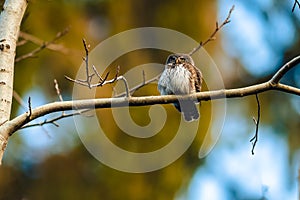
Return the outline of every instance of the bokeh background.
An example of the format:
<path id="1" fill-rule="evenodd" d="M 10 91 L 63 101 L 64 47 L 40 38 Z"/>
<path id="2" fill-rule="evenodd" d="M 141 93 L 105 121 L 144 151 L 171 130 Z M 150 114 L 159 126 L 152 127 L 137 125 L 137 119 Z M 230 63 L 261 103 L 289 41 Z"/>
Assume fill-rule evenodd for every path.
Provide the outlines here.
<path id="1" fill-rule="evenodd" d="M 166 168 L 153 172 L 141 174 L 133 174 L 120 172 L 103 165 L 89 154 L 79 139 L 72 119 L 64 119 L 58 122 L 60 127 L 49 125 L 21 130 L 14 134 L 9 142 L 0 172 L 0 199 L 162 199 L 190 200 L 215 199 L 298 199 L 300 147 L 300 98 L 293 95 L 270 91 L 259 95 L 261 106 L 261 121 L 259 129 L 259 140 L 255 149 L 255 155 L 251 155 L 251 145 L 249 141 L 256 130 L 252 118 L 258 112 L 254 96 L 228 100 L 226 118 L 221 137 L 211 153 L 204 159 L 198 159 L 198 151 L 209 120 L 205 116 L 210 116 L 210 102 L 205 102 L 201 107 L 200 129 L 194 142 L 182 157 Z M 31 0 L 22 25 L 22 31 L 29 33 L 45 41 L 51 41 L 57 33 L 69 26 L 70 32 L 55 43 L 65 46 L 65 52 L 44 50 L 35 57 L 18 62 L 15 67 L 15 89 L 25 102 L 30 95 L 33 107 L 58 100 L 53 83 L 54 78 L 58 80 L 64 100 L 71 100 L 73 84 L 65 80 L 64 75 L 74 77 L 82 61 L 84 54 L 81 39 L 86 38 L 92 47 L 113 35 L 132 28 L 153 26 L 173 29 L 189 36 L 198 41 L 206 39 L 215 28 L 215 22 L 223 20 L 234 3 L 235 7 L 230 23 L 217 35 L 217 40 L 206 45 L 205 49 L 215 61 L 223 77 L 226 88 L 235 88 L 263 82 L 267 80 L 286 62 L 300 53 L 300 9 L 298 8 L 292 13 L 293 1 L 268 0 L 238 1 L 229 0 L 209 1 L 189 0 L 185 1 L 169 0 L 54 0 L 41 1 Z M 147 151 L 167 143 L 174 136 L 171 131 L 181 117 L 171 105 L 166 105 L 168 112 L 172 116 L 164 131 L 147 142 L 129 137 L 120 131 L 113 122 L 109 108 L 98 112 L 102 123 L 106 125 L 109 138 L 123 148 L 134 151 Z M 116 63 L 122 63 L 121 73 L 125 73 L 132 66 L 151 62 L 164 63 L 168 52 L 149 51 L 133 52 L 121 57 Z M 149 124 L 148 107 L 131 108 L 133 118 L 140 126 Z M 290 71 L 281 81 L 300 88 L 300 66 Z M 148 85 L 133 95 L 159 95 L 155 85 Z M 17 57 L 36 48 L 31 42 L 17 48 Z M 15 116 L 27 110 L 14 100 L 13 115 Z M 111 94 L 112 86 L 99 87 L 99 96 L 107 96 Z"/>

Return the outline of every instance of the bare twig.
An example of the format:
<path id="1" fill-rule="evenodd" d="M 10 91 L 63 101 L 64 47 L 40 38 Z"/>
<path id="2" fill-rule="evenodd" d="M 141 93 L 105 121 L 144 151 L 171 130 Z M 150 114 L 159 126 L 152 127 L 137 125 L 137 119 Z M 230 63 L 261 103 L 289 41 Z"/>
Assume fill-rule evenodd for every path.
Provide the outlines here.
<path id="1" fill-rule="evenodd" d="M 56 79 L 54 79 L 54 86 L 57 94 L 61 102 L 62 100 L 63 102 L 63 100 L 59 87 L 58 83 Z"/>
<path id="2" fill-rule="evenodd" d="M 99 73 L 94 65 L 92 65 L 92 68 L 99 80 L 102 82 L 103 80 Z M 108 76 L 109 72 L 108 72 L 106 76 Z"/>
<path id="3" fill-rule="evenodd" d="M 88 83 L 87 85 L 86 81 L 78 80 L 73 79 L 65 75 L 65 78 L 70 81 L 83 86 L 87 86 L 88 88 Z"/>
<path id="4" fill-rule="evenodd" d="M 294 11 L 296 6 L 298 5 L 298 6 L 300 10 L 300 4 L 298 0 L 295 0 L 292 10 L 293 13 Z"/>
<path id="5" fill-rule="evenodd" d="M 104 78 L 100 78 L 98 83 L 94 84 L 90 83 L 90 84 L 89 86 L 87 80 L 73 79 L 65 75 L 65 78 L 68 80 L 77 84 L 91 88 L 100 87 L 105 85 L 108 84 L 115 83 L 113 82 L 117 81 L 118 76 L 115 76 L 113 79 L 109 80 L 107 80 L 109 73 L 110 72 L 106 73 L 105 77 Z M 117 74 L 116 75 L 119 73 L 117 71 Z"/>
<path id="6" fill-rule="evenodd" d="M 27 44 L 28 42 L 28 41 L 24 39 L 17 42 L 17 47 Z"/>
<path id="7" fill-rule="evenodd" d="M 97 87 L 105 85 L 105 81 L 106 81 L 109 74 L 109 72 L 107 72 L 104 78 L 99 77 L 101 78 L 99 78 L 99 82 L 100 83 L 96 84 L 96 88 Z M 112 78 L 112 83 L 116 81 L 115 77 L 113 80 Z M 98 71 L 97 74 L 99 74 Z M 118 72 L 117 73 L 118 75 Z"/>
<path id="8" fill-rule="evenodd" d="M 292 68 L 299 64 L 300 62 L 299 56 L 294 58 L 288 62 L 276 72 L 274 76 L 271 78 L 270 83 L 273 84 L 278 84 L 281 79 L 287 71 L 288 71 Z"/>
<path id="9" fill-rule="evenodd" d="M 119 70 L 120 72 L 120 66 L 118 66 L 117 69 L 116 74 L 114 78 L 110 80 L 107 80 L 109 73 L 109 71 L 103 79 L 101 77 L 99 82 L 100 83 L 98 83 L 92 86 L 97 87 L 102 86 L 106 84 L 110 84 L 113 83 L 118 80 Z"/>
<path id="10" fill-rule="evenodd" d="M 131 96 L 130 93 L 129 86 L 127 81 L 125 77 L 124 76 L 121 76 L 117 77 L 117 80 L 122 80 L 124 84 L 126 93 L 126 97 L 130 97 Z"/>
<path id="11" fill-rule="evenodd" d="M 32 114 L 31 100 L 31 97 L 29 97 L 28 100 L 28 105 L 27 118 L 30 118 Z"/>
<path id="12" fill-rule="evenodd" d="M 76 111 L 72 113 L 67 114 L 66 115 L 63 111 L 62 114 L 58 116 L 51 119 L 45 119 L 44 121 L 37 123 L 30 124 L 22 126 L 20 129 L 31 128 L 29 127 L 43 126 L 47 124 L 51 124 L 57 127 L 59 127 L 59 124 L 56 122 L 59 120 L 70 117 L 83 114 L 84 113 L 90 111 L 89 109 L 84 109 L 86 110 Z"/>
<path id="13" fill-rule="evenodd" d="M 161 75 L 158 75 L 156 76 L 151 79 L 150 79 L 146 81 L 143 77 L 143 82 L 139 84 L 134 87 L 129 89 L 129 93 L 131 96 L 134 92 L 143 87 L 146 85 L 151 84 L 149 83 L 157 82 L 160 76 Z M 122 97 L 126 96 L 126 92 L 122 92 L 124 93 L 116 94 L 115 93 L 114 97 Z"/>
<path id="14" fill-rule="evenodd" d="M 91 84 L 92 76 L 94 75 L 89 75 L 89 60 L 88 55 L 89 57 L 89 51 L 90 45 L 87 45 L 86 41 L 87 40 L 83 39 L 83 43 L 86 55 L 83 59 L 85 61 L 86 73 L 86 82 L 89 88 L 91 89 Z"/>
<path id="15" fill-rule="evenodd" d="M 146 71 L 142 70 L 142 75 L 143 79 L 142 84 L 144 84 L 145 86 L 146 78 L 145 72 Z"/>
<path id="16" fill-rule="evenodd" d="M 16 101 L 26 110 L 27 110 L 27 108 L 26 104 L 20 96 L 14 89 L 13 92 L 13 96 Z"/>
<path id="17" fill-rule="evenodd" d="M 45 42 L 37 37 L 28 33 L 27 33 L 20 31 L 19 36 L 19 38 L 22 38 L 22 40 L 18 41 L 17 46 L 20 46 L 25 44 L 29 42 L 30 42 L 39 46 L 42 46 Z M 79 51 L 73 49 L 69 49 L 63 45 L 59 44 L 52 43 L 44 47 L 50 50 L 60 52 L 64 54 L 79 53 Z"/>
<path id="18" fill-rule="evenodd" d="M 257 104 L 257 118 L 256 120 L 253 116 L 253 120 L 255 124 L 256 128 L 255 135 L 254 134 L 253 138 L 250 139 L 250 142 L 252 142 L 252 148 L 251 152 L 253 156 L 254 155 L 254 151 L 256 144 L 258 140 L 258 131 L 260 120 L 260 104 L 257 92 L 255 95 Z"/>
<path id="19" fill-rule="evenodd" d="M 48 47 L 51 43 L 52 44 L 60 38 L 67 34 L 69 30 L 69 28 L 66 28 L 66 29 L 62 31 L 57 33 L 56 37 L 52 40 L 48 42 L 43 42 L 39 47 L 28 53 L 20 56 L 21 57 L 17 57 L 15 60 L 16 63 L 21 61 L 25 59 L 34 57 L 40 52 L 44 49 Z"/>
<path id="20" fill-rule="evenodd" d="M 136 87 L 131 90 L 125 77 L 123 76 L 119 76 L 120 68 L 120 66 L 117 67 L 117 70 L 114 78 L 107 81 L 109 73 L 108 71 L 103 79 L 101 76 L 94 65 L 92 65 L 93 74 L 90 74 L 89 69 L 89 53 L 90 45 L 87 44 L 85 39 L 83 39 L 83 43 L 85 51 L 85 56 L 83 59 L 85 63 L 85 65 L 86 79 L 84 80 L 77 79 L 73 79 L 67 76 L 65 76 L 66 79 L 70 81 L 80 85 L 85 86 L 91 89 L 91 88 L 100 87 L 107 84 L 111 84 L 117 81 L 122 80 L 124 84 L 125 88 L 125 93 L 126 97 L 130 97 L 132 92 L 145 85 L 146 85 L 145 76 L 144 70 L 143 73 L 143 83 L 137 87 Z M 96 84 L 92 84 L 92 78 L 96 75 L 99 80 Z M 120 95 L 124 95 L 123 93 Z"/>
<path id="21" fill-rule="evenodd" d="M 111 84 L 118 80 L 123 80 L 125 78 L 117 76 L 119 75 L 120 68 L 118 65 L 116 74 L 114 78 L 110 80 L 106 80 L 108 79 L 109 72 L 107 72 L 104 78 L 102 78 L 94 65 L 92 65 L 92 68 L 94 73 L 90 75 L 89 68 L 89 51 L 90 45 L 87 44 L 85 39 L 83 39 L 83 43 L 85 51 L 85 56 L 83 59 L 85 63 L 86 75 L 86 79 L 84 80 L 77 79 L 73 79 L 67 76 L 65 76 L 66 79 L 70 81 L 80 85 L 85 86 L 91 89 L 91 88 L 100 87 L 107 84 Z M 96 75 L 99 80 L 96 84 L 93 84 L 92 82 L 92 78 Z"/>
<path id="22" fill-rule="evenodd" d="M 190 52 L 189 53 L 190 57 L 192 55 L 208 43 L 208 42 L 213 41 L 217 38 L 215 36 L 219 30 L 223 28 L 223 26 L 224 26 L 230 22 L 230 18 L 232 13 L 234 9 L 234 5 L 233 5 L 230 10 L 227 17 L 226 18 L 220 26 L 217 21 L 216 23 L 216 27 L 214 31 L 206 41 L 202 42 L 202 41 L 200 42 L 198 47 L 196 47 Z"/>
<path id="23" fill-rule="evenodd" d="M 56 122 L 61 119 L 66 118 L 73 116 L 79 115 L 84 113 L 90 111 L 89 109 L 85 109 L 83 110 L 79 110 L 72 113 L 67 114 L 66 115 L 64 109 L 60 115 L 51 119 L 45 119 L 44 121 L 37 123 L 29 124 L 21 127 L 20 129 L 22 129 L 37 126 L 42 126 L 46 124 L 52 124 L 57 127 L 59 127 L 59 124 Z M 63 102 L 63 100 L 59 87 L 58 83 L 56 79 L 54 79 L 54 86 L 57 94 L 61 102 Z M 30 116 L 31 114 L 31 107 L 30 100 L 28 100 L 29 105 L 30 109 Z"/>
<path id="24" fill-rule="evenodd" d="M 5 122 L 0 123 L 0 127 L 1 126 L 7 122 L 8 120 L 3 121 Z M 0 135 L 0 139 L 1 137 L 3 135 Z M 0 140 L 1 142 L 1 138 Z"/>

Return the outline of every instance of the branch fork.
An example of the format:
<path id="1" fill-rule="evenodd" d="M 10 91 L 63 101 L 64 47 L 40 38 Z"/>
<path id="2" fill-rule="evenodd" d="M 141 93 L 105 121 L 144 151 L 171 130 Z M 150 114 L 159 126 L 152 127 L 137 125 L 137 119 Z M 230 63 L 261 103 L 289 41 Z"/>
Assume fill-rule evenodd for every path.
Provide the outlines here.
<path id="1" fill-rule="evenodd" d="M 119 76 L 120 70 L 120 66 L 117 67 L 116 73 L 113 79 L 108 80 L 108 76 L 110 72 L 107 72 L 103 79 L 101 76 L 94 65 L 92 65 L 93 74 L 90 74 L 89 69 L 89 55 L 90 45 L 86 43 L 86 41 L 87 40 L 83 39 L 83 44 L 85 51 L 85 56 L 83 59 L 84 63 L 85 61 L 85 66 L 86 78 L 85 80 L 77 79 L 73 79 L 67 76 L 65 76 L 66 79 L 77 84 L 88 87 L 89 89 L 97 87 L 101 87 L 107 84 L 112 84 L 116 82 L 117 81 L 122 80 L 125 86 L 126 92 L 126 96 L 129 97 L 131 96 L 127 80 L 126 79 L 124 76 Z M 92 81 L 92 80 L 95 75 L 98 79 L 97 83 L 93 84 Z"/>

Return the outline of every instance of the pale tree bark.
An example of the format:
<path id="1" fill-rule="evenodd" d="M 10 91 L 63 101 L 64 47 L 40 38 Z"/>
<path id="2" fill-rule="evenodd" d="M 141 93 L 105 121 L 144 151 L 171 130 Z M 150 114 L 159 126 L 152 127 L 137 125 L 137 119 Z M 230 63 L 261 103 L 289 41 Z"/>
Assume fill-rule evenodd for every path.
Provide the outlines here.
<path id="1" fill-rule="evenodd" d="M 2 11 L 0 15 L 0 125 L 5 124 L 10 119 L 12 103 L 13 93 L 14 66 L 14 62 L 16 51 L 16 43 L 18 38 L 18 34 L 20 29 L 20 25 L 25 11 L 27 6 L 27 0 L 6 0 Z M 0 158 L 2 158 L 9 137 L 9 133 L 10 132 L 1 127 L 0 132 Z M 0 165 L 2 160 L 0 159 Z"/>

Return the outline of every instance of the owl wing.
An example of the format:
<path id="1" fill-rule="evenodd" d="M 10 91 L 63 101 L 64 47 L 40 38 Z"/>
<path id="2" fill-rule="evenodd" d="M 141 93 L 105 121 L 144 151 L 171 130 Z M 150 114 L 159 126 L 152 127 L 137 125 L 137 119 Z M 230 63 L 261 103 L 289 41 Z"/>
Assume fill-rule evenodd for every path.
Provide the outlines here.
<path id="1" fill-rule="evenodd" d="M 167 90 L 168 75 L 166 70 L 164 70 L 159 79 L 158 84 L 158 89 L 161 95 L 167 95 L 170 93 Z"/>
<path id="2" fill-rule="evenodd" d="M 200 70 L 196 67 L 194 65 L 194 70 L 195 68 L 197 78 L 195 80 L 195 86 L 196 92 L 200 92 L 201 91 L 202 83 L 202 74 Z"/>
<path id="3" fill-rule="evenodd" d="M 202 81 L 202 74 L 200 70 L 196 67 L 194 66 L 190 63 L 186 63 L 184 64 L 185 68 L 187 68 L 191 74 L 190 77 L 190 93 L 200 92 L 201 91 Z"/>

